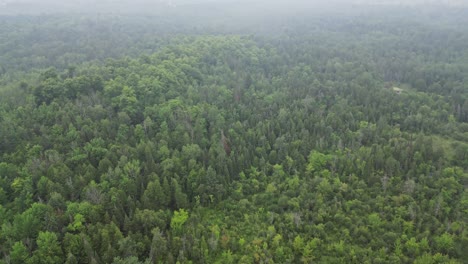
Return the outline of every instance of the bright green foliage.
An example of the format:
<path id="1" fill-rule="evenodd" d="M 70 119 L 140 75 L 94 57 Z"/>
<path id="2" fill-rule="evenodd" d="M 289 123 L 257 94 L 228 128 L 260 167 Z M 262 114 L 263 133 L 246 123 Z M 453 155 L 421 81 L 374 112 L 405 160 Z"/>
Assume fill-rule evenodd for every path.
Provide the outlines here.
<path id="1" fill-rule="evenodd" d="M 315 257 L 319 254 L 318 249 L 318 247 L 320 243 L 320 240 L 316 238 L 314 238 L 314 239 L 308 242 L 304 247 L 302 252 L 302 256 L 301 261 L 304 263 L 311 263 L 318 257 Z"/>
<path id="2" fill-rule="evenodd" d="M 445 253 L 449 253 L 454 249 L 454 245 L 453 236 L 447 233 L 442 234 L 442 235 L 435 238 L 435 242 L 437 247 L 440 251 Z"/>
<path id="3" fill-rule="evenodd" d="M 74 216 L 74 221 L 68 226 L 68 230 L 73 232 L 74 231 L 82 231 L 83 227 L 84 228 L 83 224 L 85 220 L 83 216 L 83 215 L 79 214 L 79 213 Z"/>
<path id="4" fill-rule="evenodd" d="M 180 232 L 183 226 L 187 220 L 189 216 L 188 212 L 183 209 L 179 209 L 178 211 L 174 211 L 174 214 L 171 220 L 170 226 L 172 227 L 170 228 L 177 232 Z"/>
<path id="5" fill-rule="evenodd" d="M 57 237 L 55 233 L 47 232 L 40 232 L 36 241 L 37 245 L 37 249 L 33 253 L 33 255 L 31 259 L 31 263 L 47 264 L 56 264 L 63 263 L 63 253 Z"/>
<path id="6" fill-rule="evenodd" d="M 310 173 L 320 172 L 325 166 L 329 158 L 330 157 L 322 153 L 315 151 L 311 151 L 311 152 L 308 157 L 308 163 L 306 169 L 307 172 Z"/>
<path id="7" fill-rule="evenodd" d="M 25 245 L 21 242 L 16 242 L 13 246 L 10 252 L 10 259 L 12 264 L 23 264 L 28 262 L 30 257 L 29 253 Z"/>

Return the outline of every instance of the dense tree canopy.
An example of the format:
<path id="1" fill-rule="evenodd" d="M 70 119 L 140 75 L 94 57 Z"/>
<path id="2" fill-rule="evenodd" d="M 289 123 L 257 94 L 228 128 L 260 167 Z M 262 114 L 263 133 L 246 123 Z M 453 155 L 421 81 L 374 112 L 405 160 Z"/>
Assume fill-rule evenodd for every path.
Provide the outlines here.
<path id="1" fill-rule="evenodd" d="M 458 16 L 442 16 L 437 24 L 421 15 L 420 23 L 396 17 L 375 15 L 358 19 L 351 17 L 292 19 L 281 29 L 235 34 L 229 28 L 222 32 L 182 29 L 171 31 L 169 26 L 140 28 L 133 18 L 115 17 L 106 22 L 83 18 L 41 17 L 2 17 L 8 26 L 1 28 L 0 62 L 0 263 L 461 263 L 468 258 L 468 191 L 468 31 L 460 26 Z M 57 27 L 53 21 L 70 21 Z M 25 43 L 36 43 L 30 49 Z M 130 28 L 116 29 L 125 24 Z"/>

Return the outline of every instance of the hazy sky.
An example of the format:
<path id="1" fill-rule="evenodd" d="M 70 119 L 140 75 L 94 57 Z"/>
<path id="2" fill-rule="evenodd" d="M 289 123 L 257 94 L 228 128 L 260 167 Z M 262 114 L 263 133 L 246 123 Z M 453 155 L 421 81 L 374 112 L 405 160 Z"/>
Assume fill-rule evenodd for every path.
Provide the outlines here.
<path id="1" fill-rule="evenodd" d="M 326 7 L 340 9 L 348 6 L 373 5 L 400 5 L 404 6 L 417 5 L 431 6 L 443 4 L 444 5 L 468 5 L 468 0 L 0 0 L 0 13 L 4 14 L 29 13 L 81 12 L 149 12 L 162 11 L 166 9 L 182 8 L 189 6 L 203 6 L 203 8 L 217 7 L 228 4 L 242 7 L 250 12 L 270 10 L 282 10 L 282 11 L 307 8 L 309 9 Z"/>

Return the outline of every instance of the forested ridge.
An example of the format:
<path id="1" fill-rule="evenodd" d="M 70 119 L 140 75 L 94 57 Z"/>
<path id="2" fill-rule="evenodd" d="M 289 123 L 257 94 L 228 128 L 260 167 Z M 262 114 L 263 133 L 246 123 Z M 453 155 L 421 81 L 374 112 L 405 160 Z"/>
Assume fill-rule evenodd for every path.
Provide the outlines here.
<path id="1" fill-rule="evenodd" d="M 401 15 L 380 15 L 294 18 L 250 30 L 207 24 L 173 23 L 165 19 L 147 17 L 111 16 L 104 18 L 45 16 L 1 16 L 0 40 L 0 263 L 420 263 L 465 263 L 468 258 L 468 69 L 468 32 L 464 10 L 438 17 L 416 13 L 409 19 L 401 19 Z"/>

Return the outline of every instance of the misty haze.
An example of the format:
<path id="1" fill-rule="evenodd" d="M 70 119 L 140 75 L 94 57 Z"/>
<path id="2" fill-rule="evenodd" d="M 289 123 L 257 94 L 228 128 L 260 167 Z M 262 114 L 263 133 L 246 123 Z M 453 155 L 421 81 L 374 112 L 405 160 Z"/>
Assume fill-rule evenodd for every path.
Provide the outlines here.
<path id="1" fill-rule="evenodd" d="M 119 264 L 272 263 L 367 263 L 465 264 L 468 258 L 468 2 L 463 0 L 290 0 L 267 1 L 263 0 L 99 0 L 0 0 L 0 264 L 111 263 Z"/>

